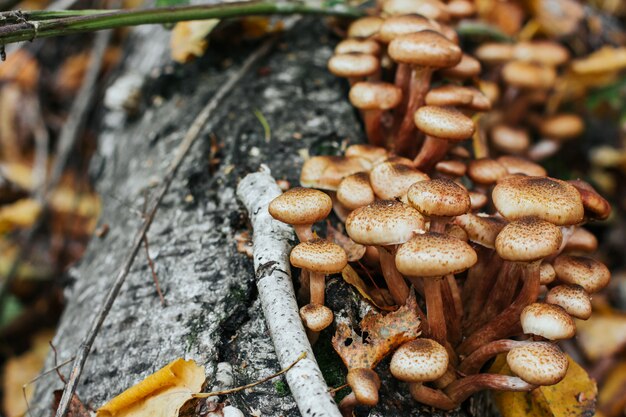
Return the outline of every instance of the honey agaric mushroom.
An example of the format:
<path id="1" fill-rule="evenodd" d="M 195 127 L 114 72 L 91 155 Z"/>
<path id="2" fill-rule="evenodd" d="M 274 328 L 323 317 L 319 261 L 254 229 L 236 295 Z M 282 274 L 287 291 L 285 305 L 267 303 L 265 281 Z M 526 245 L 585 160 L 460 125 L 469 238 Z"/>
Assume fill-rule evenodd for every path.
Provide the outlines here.
<path id="1" fill-rule="evenodd" d="M 367 368 L 357 368 L 349 370 L 347 377 L 347 383 L 353 391 L 342 400 L 339 406 L 343 416 L 352 416 L 353 409 L 358 405 L 362 405 L 372 407 L 378 403 L 379 399 L 379 390 L 381 383 L 379 376 L 374 370 Z"/>
<path id="2" fill-rule="evenodd" d="M 372 55 L 376 56 L 380 54 L 381 50 L 380 46 L 375 40 L 371 39 L 345 39 L 337 44 L 334 51 L 334 55 L 340 55 L 353 53 L 358 54 L 365 54 Z"/>
<path id="3" fill-rule="evenodd" d="M 380 27 L 385 19 L 375 16 L 366 16 L 356 20 L 349 26 L 347 34 L 349 38 L 359 38 L 363 39 L 371 37 L 377 34 Z"/>
<path id="4" fill-rule="evenodd" d="M 504 124 L 498 124 L 491 129 L 491 141 L 493 145 L 497 150 L 510 154 L 521 154 L 527 151 L 530 145 L 530 138 L 527 130 L 523 128 L 514 127 Z M 545 173 L 543 174 L 534 174 L 537 175 L 546 175 Z"/>
<path id="5" fill-rule="evenodd" d="M 382 4 L 382 12 L 385 14 L 390 16 L 415 14 L 424 16 L 430 19 L 441 21 L 445 21 L 449 19 L 449 15 L 445 4 L 437 0 L 385 0 Z"/>
<path id="6" fill-rule="evenodd" d="M 444 178 L 451 179 L 453 180 L 464 176 L 467 170 L 467 166 L 464 162 L 456 160 L 446 160 L 440 161 L 435 165 L 435 170 Z"/>
<path id="7" fill-rule="evenodd" d="M 582 180 L 578 179 L 579 180 L 573 180 L 567 181 L 578 190 L 581 196 L 585 212 L 585 216 L 590 219 L 597 220 L 604 220 L 608 218 L 611 213 L 611 207 L 608 201 L 601 196 L 590 184 Z"/>
<path id="8" fill-rule="evenodd" d="M 500 64 L 509 61 L 513 59 L 514 47 L 513 45 L 506 43 L 487 42 L 489 43 L 483 43 L 475 50 L 474 55 L 481 61 L 488 64 Z"/>
<path id="9" fill-rule="evenodd" d="M 326 218 L 332 209 L 332 200 L 328 195 L 321 191 L 307 188 L 295 187 L 275 198 L 270 204 L 268 209 L 270 214 L 276 219 L 284 223 L 292 225 L 298 237 L 301 242 L 306 242 L 314 239 L 314 235 L 312 231 L 312 225 Z"/>
<path id="10" fill-rule="evenodd" d="M 481 71 L 481 64 L 477 59 L 467 54 L 463 54 L 460 62 L 452 67 L 442 69 L 438 71 L 441 76 L 452 79 L 461 81 L 471 79 L 478 77 Z M 492 100 L 487 99 L 491 104 Z"/>
<path id="11" fill-rule="evenodd" d="M 491 107 L 491 103 L 487 97 L 480 91 L 472 87 L 468 87 L 452 85 L 444 85 L 430 90 L 425 97 L 425 102 L 428 106 L 451 107 L 457 107 L 463 110 L 482 111 L 488 111 Z"/>
<path id="12" fill-rule="evenodd" d="M 554 68 L 537 64 L 520 61 L 511 61 L 503 66 L 502 73 L 503 78 L 508 85 L 519 88 L 526 89 L 538 89 L 543 90 L 550 89 L 554 84 L 556 80 L 556 72 Z"/>
<path id="13" fill-rule="evenodd" d="M 542 136 L 541 140 L 531 147 L 528 153 L 529 158 L 533 160 L 542 160 L 555 154 L 561 147 L 563 142 L 570 140 L 582 134 L 584 130 L 584 123 L 581 117 L 575 114 L 558 114 L 542 120 L 539 126 L 539 131 Z"/>
<path id="14" fill-rule="evenodd" d="M 470 193 L 469 194 L 471 203 L 471 208 L 474 212 L 475 211 L 479 210 L 486 206 L 489 201 L 488 197 L 484 194 L 484 193 L 473 190 L 468 192 Z"/>
<path id="15" fill-rule="evenodd" d="M 367 171 L 371 168 L 371 164 L 366 158 L 356 157 L 324 156 L 314 156 L 304 162 L 301 172 L 300 179 L 301 186 L 327 190 L 332 191 L 336 191 L 341 180 L 345 177 L 355 173 Z"/>
<path id="16" fill-rule="evenodd" d="M 378 82 L 360 82 L 353 85 L 350 90 L 349 97 L 350 101 L 354 106 L 362 111 L 366 133 L 370 143 L 377 146 L 386 145 L 386 139 L 384 130 L 382 125 L 384 112 L 396 107 L 401 103 L 402 97 L 402 90 L 390 83 Z"/>
<path id="17" fill-rule="evenodd" d="M 513 54 L 512 58 L 520 61 L 533 62 L 549 66 L 559 66 L 567 62 L 570 57 L 569 51 L 559 43 L 550 41 L 522 41 L 515 44 L 513 48 Z"/>
<path id="18" fill-rule="evenodd" d="M 579 319 L 586 320 L 592 315 L 592 307 L 589 294 L 579 285 L 571 285 L 566 284 L 556 286 L 550 289 L 547 294 L 545 300 L 546 303 L 560 306 L 570 315 Z"/>
<path id="19" fill-rule="evenodd" d="M 300 308 L 300 316 L 306 328 L 314 332 L 320 332 L 331 324 L 333 321 L 334 316 L 332 311 L 324 305 L 318 304 L 310 303 Z"/>
<path id="20" fill-rule="evenodd" d="M 418 234 L 398 248 L 395 261 L 398 271 L 412 280 L 421 279 L 424 287 L 430 336 L 439 343 L 445 344 L 447 331 L 441 292 L 442 278 L 464 271 L 474 265 L 477 261 L 477 255 L 470 245 L 453 237 L 437 233 L 427 232 L 422 234 Z"/>
<path id="21" fill-rule="evenodd" d="M 413 120 L 416 127 L 426 135 L 426 139 L 414 161 L 415 166 L 421 169 L 427 169 L 433 166 L 442 159 L 446 152 L 450 149 L 451 143 L 462 141 L 471 137 L 475 130 L 474 122 L 462 113 L 452 108 L 432 106 L 422 106 L 414 114 Z"/>
<path id="22" fill-rule="evenodd" d="M 603 263 L 591 258 L 579 256 L 563 255 L 559 255 L 555 259 L 553 264 L 558 280 L 564 283 L 580 285 L 590 294 L 596 293 L 607 286 L 610 280 L 610 271 Z"/>
<path id="23" fill-rule="evenodd" d="M 458 351 L 461 355 L 468 355 L 483 344 L 509 336 L 515 329 L 519 322 L 520 312 L 528 305 L 536 300 L 539 294 L 540 284 L 540 264 L 542 259 L 556 253 L 561 246 L 562 236 L 560 229 L 551 223 L 535 218 L 526 218 L 509 223 L 503 228 L 496 239 L 496 248 L 498 255 L 514 268 L 519 268 L 523 286 L 514 301 L 469 337 L 459 346 Z M 507 295 L 516 288 L 506 285 L 498 292 Z M 499 276 L 498 281 L 502 280 L 507 281 L 511 277 L 505 276 Z M 500 296 L 497 294 L 489 296 Z"/>
<path id="24" fill-rule="evenodd" d="M 396 200 L 378 200 L 371 204 L 358 208 L 349 215 L 345 223 L 347 232 L 351 239 L 360 244 L 375 246 L 379 252 L 381 268 L 390 293 L 397 305 L 404 305 L 409 294 L 409 289 L 403 277 L 396 268 L 395 261 L 396 246 L 409 240 L 416 232 L 424 230 L 425 222 L 423 216 L 416 210 L 411 207 Z"/>
<path id="25" fill-rule="evenodd" d="M 445 179 L 434 179 L 432 180 L 417 182 L 410 187 L 407 194 L 409 204 L 415 208 L 424 216 L 430 219 L 430 227 L 430 232 L 444 233 L 446 224 L 453 218 L 466 213 L 470 210 L 471 202 L 466 189 L 453 181 Z"/>
<path id="26" fill-rule="evenodd" d="M 384 161 L 389 157 L 388 153 L 386 149 L 382 147 L 365 144 L 354 144 L 347 147 L 345 151 L 345 157 L 356 157 L 367 160 L 370 164 L 374 166 Z"/>
<path id="27" fill-rule="evenodd" d="M 398 36 L 389 43 L 388 50 L 389 56 L 398 63 L 412 68 L 411 74 L 410 91 L 404 117 L 399 126 L 395 140 L 396 151 L 401 154 L 411 149 L 415 127 L 413 115 L 423 104 L 425 96 L 430 86 L 430 81 L 433 70 L 454 66 L 461 60 L 462 55 L 461 48 L 439 33 L 431 30 L 425 30 L 419 32 Z"/>
<path id="28" fill-rule="evenodd" d="M 468 165 L 468 170 L 467 174 L 472 181 L 479 186 L 489 186 L 495 183 L 501 179 L 509 175 L 509 174 L 506 168 L 496 160 L 488 158 L 479 158 L 471 161 Z"/>
<path id="29" fill-rule="evenodd" d="M 598 247 L 598 241 L 595 235 L 585 229 L 581 227 L 577 227 L 573 234 L 569 238 L 563 248 L 563 253 L 580 252 L 591 253 L 596 251 Z"/>
<path id="30" fill-rule="evenodd" d="M 351 53 L 349 54 L 333 55 L 328 62 L 328 68 L 331 73 L 339 77 L 346 78 L 348 79 L 351 85 L 366 78 L 377 74 L 380 70 L 380 64 L 379 60 L 376 56 L 368 54 L 361 54 Z"/>
<path id="31" fill-rule="evenodd" d="M 402 15 L 392 16 L 388 18 L 383 22 L 377 35 L 377 39 L 383 43 L 388 44 L 396 37 L 425 30 L 430 30 L 439 31 L 441 28 L 440 24 L 433 20 L 417 14 L 408 14 L 406 15 Z"/>
<path id="32" fill-rule="evenodd" d="M 547 285 L 553 282 L 556 278 L 556 273 L 552 264 L 546 262 L 542 262 L 540 266 L 540 285 Z"/>
<path id="33" fill-rule="evenodd" d="M 531 343 L 540 343 L 542 342 L 522 341 L 507 339 L 501 339 L 493 341 L 482 346 L 477 349 L 461 361 L 457 369 L 459 373 L 466 375 L 474 374 L 479 372 L 485 363 L 497 355 L 508 352 L 512 349 L 518 347 Z"/>
<path id="34" fill-rule="evenodd" d="M 504 166 L 510 175 L 519 174 L 530 176 L 544 177 L 547 175 L 547 171 L 540 165 L 527 159 L 516 156 L 504 155 L 497 158 L 497 161 Z"/>
<path id="35" fill-rule="evenodd" d="M 351 210 L 370 204 L 375 200 L 375 195 L 370 183 L 369 174 L 365 172 L 361 172 L 345 177 L 341 182 L 337 190 L 337 198 L 342 205 Z"/>
<path id="36" fill-rule="evenodd" d="M 568 339 L 574 336 L 576 332 L 576 327 L 574 322 L 570 315 L 560 306 L 544 303 L 534 303 L 525 307 L 520 316 L 520 321 L 524 334 L 530 334 L 542 337 L 549 340 L 557 340 Z"/>
<path id="37" fill-rule="evenodd" d="M 389 200 L 398 198 L 406 203 L 406 197 L 409 187 L 417 182 L 429 180 L 428 175 L 419 170 L 400 163 L 384 162 L 373 168 L 370 172 L 370 179 L 371 185 L 377 197 L 384 200 Z"/>
<path id="38" fill-rule="evenodd" d="M 473 1 L 465 0 L 451 0 L 447 5 L 447 9 L 453 19 L 458 19 L 467 18 L 473 16 L 477 11 L 475 3 Z"/>

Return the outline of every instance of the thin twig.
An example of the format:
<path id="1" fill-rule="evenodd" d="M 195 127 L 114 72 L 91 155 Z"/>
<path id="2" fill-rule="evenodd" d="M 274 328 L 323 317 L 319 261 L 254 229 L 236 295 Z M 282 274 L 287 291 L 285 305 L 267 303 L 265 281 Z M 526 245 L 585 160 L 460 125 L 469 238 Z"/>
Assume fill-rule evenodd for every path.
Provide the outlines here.
<path id="1" fill-rule="evenodd" d="M 333 394 L 339 391 L 348 387 L 349 387 L 349 384 L 344 384 L 340 386 L 335 388 L 329 389 L 329 393 Z"/>
<path id="2" fill-rule="evenodd" d="M 255 382 L 234 388 L 206 393 L 200 393 L 191 395 L 194 398 L 206 398 L 214 396 L 225 395 L 235 393 L 261 384 L 277 377 L 287 372 L 293 368 L 296 364 L 307 356 L 307 352 L 302 352 L 298 358 L 291 364 L 285 368 L 278 372 Z"/>
<path id="3" fill-rule="evenodd" d="M 27 412 L 30 417 L 32 417 L 30 404 L 28 400 L 26 392 L 26 388 L 38 380 L 42 377 L 51 373 L 55 371 L 60 375 L 59 369 L 64 366 L 68 364 L 74 360 L 74 357 L 71 357 L 63 362 L 47 370 L 40 373 L 34 378 L 30 380 L 26 383 L 22 385 L 22 390 L 23 398 L 26 404 L 27 408 Z M 56 361 L 56 349 L 55 351 L 55 363 Z"/>
<path id="4" fill-rule="evenodd" d="M 260 59 L 266 55 L 273 47 L 277 38 L 273 37 L 266 42 L 248 57 L 240 69 L 227 80 L 198 115 L 187 132 L 166 172 L 140 228 L 135 235 L 121 267 L 111 287 L 107 293 L 77 353 L 68 382 L 65 387 L 58 407 L 56 411 L 56 417 L 65 417 L 72 397 L 75 391 L 89 353 L 96 337 L 112 306 L 133 264 L 144 237 L 149 229 L 162 200 L 167 192 L 179 168 L 192 146 L 200 136 L 202 129 L 226 96 Z"/>
<path id="5" fill-rule="evenodd" d="M 145 248 L 146 256 L 154 283 L 158 295 L 162 306 L 164 307 L 166 306 L 166 302 L 164 298 L 163 294 L 161 290 L 159 280 L 155 268 L 154 263 L 149 253 L 149 246 L 147 236 L 144 236 L 143 242 Z"/>
<path id="6" fill-rule="evenodd" d="M 61 373 L 59 367 L 55 365 L 59 364 L 58 363 L 58 353 L 56 347 L 52 342 L 53 341 L 49 341 L 50 346 L 53 351 L 54 355 L 54 359 L 55 367 L 57 374 L 60 380 L 65 384 L 66 382 L 65 376 Z M 71 360 L 74 360 L 75 357 L 72 357 Z"/>

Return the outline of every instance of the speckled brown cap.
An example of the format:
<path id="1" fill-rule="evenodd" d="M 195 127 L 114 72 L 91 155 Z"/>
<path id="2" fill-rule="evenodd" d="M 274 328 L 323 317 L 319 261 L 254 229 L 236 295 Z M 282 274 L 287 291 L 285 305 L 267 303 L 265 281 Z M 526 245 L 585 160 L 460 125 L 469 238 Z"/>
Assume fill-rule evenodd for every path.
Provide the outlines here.
<path id="1" fill-rule="evenodd" d="M 536 163 L 522 157 L 504 155 L 497 158 L 497 161 L 504 166 L 507 170 L 509 174 L 522 174 L 528 176 L 532 176 L 543 177 L 547 175 L 547 171 L 540 165 Z"/>
<path id="2" fill-rule="evenodd" d="M 387 200 L 397 198 L 405 198 L 407 192 L 410 186 L 415 183 L 420 181 L 424 181 L 429 179 L 428 175 L 414 168 L 398 163 L 384 162 L 373 168 L 370 173 L 370 180 L 372 188 L 378 198 Z"/>
<path id="3" fill-rule="evenodd" d="M 570 315 L 579 319 L 586 320 L 592 315 L 592 307 L 589 295 L 580 285 L 565 285 L 559 285 L 550 289 L 546 296 L 546 303 L 560 306 Z"/>
<path id="4" fill-rule="evenodd" d="M 443 161 L 439 161 L 435 166 L 435 170 L 439 173 L 446 176 L 453 177 L 460 177 L 464 176 L 467 170 L 467 166 L 464 162 L 457 160 L 445 160 Z"/>
<path id="5" fill-rule="evenodd" d="M 371 145 L 363 144 L 354 144 L 347 147 L 344 154 L 347 157 L 357 157 L 365 159 L 374 165 L 383 161 L 388 158 L 388 153 L 385 148 Z"/>
<path id="6" fill-rule="evenodd" d="M 358 208 L 351 213 L 346 220 L 346 230 L 350 238 L 357 243 L 365 245 L 393 245 L 403 243 L 410 239 L 415 232 L 424 230 L 425 221 L 422 215 L 413 208 L 396 200 L 378 200 L 370 205 Z"/>
<path id="7" fill-rule="evenodd" d="M 449 78 L 456 80 L 465 80 L 474 78 L 479 76 L 481 72 L 481 66 L 479 61 L 475 58 L 467 54 L 463 54 L 460 62 L 452 67 L 441 69 L 439 72 L 440 75 L 444 77 Z"/>
<path id="8" fill-rule="evenodd" d="M 563 251 L 565 253 L 578 252 L 591 253 L 596 251 L 598 247 L 598 241 L 595 235 L 585 229 L 581 227 L 577 227 L 573 234 L 568 238 Z"/>
<path id="9" fill-rule="evenodd" d="M 556 72 L 553 67 L 544 66 L 537 64 L 520 61 L 511 61 L 504 65 L 502 72 L 502 77 L 507 84 L 520 88 L 531 89 L 547 89 L 552 88 L 556 80 Z"/>
<path id="10" fill-rule="evenodd" d="M 445 233 L 450 236 L 463 241 L 466 242 L 470 239 L 466 231 L 461 227 L 457 225 L 452 223 L 447 223 L 445 229 Z"/>
<path id="11" fill-rule="evenodd" d="M 507 363 L 513 373 L 528 383 L 535 385 L 554 385 L 563 379 L 566 375 L 569 364 L 567 357 L 558 347 L 551 343 L 545 342 L 533 342 L 511 349 L 507 355 Z"/>
<path id="12" fill-rule="evenodd" d="M 547 118 L 541 121 L 539 125 L 539 132 L 545 137 L 560 141 L 563 141 L 574 138 L 582 134 L 584 130 L 584 123 L 581 117 L 575 114 L 564 113 L 562 114 L 558 114 Z"/>
<path id="13" fill-rule="evenodd" d="M 335 55 L 349 54 L 352 53 L 360 54 L 379 55 L 381 51 L 381 47 L 375 40 L 371 39 L 356 39 L 352 38 L 350 39 L 346 39 L 338 43 L 334 51 Z"/>
<path id="14" fill-rule="evenodd" d="M 481 61 L 490 64 L 502 63 L 511 60 L 513 57 L 514 47 L 512 44 L 504 43 L 497 43 L 494 42 L 490 43 L 482 43 L 480 47 L 479 46 L 473 54 Z"/>
<path id="15" fill-rule="evenodd" d="M 504 219 L 495 216 L 491 216 L 484 214 L 478 214 L 468 213 L 455 218 L 454 223 L 462 227 L 467 233 L 470 241 L 480 244 L 482 246 L 489 248 L 494 249 L 497 236 L 506 225 L 507 223 Z"/>
<path id="16" fill-rule="evenodd" d="M 540 336 L 550 340 L 557 340 L 568 339 L 574 336 L 576 332 L 575 323 L 571 317 L 562 307 L 550 304 L 542 303 L 533 303 L 524 308 L 520 316 L 520 320 L 524 334 L 532 334 Z"/>
<path id="17" fill-rule="evenodd" d="M 522 41 L 515 44 L 513 52 L 513 58 L 517 60 L 539 63 L 549 66 L 558 66 L 566 63 L 569 59 L 570 55 L 568 50 L 560 44 L 556 42 L 548 41 Z"/>
<path id="18" fill-rule="evenodd" d="M 490 185 L 495 183 L 499 180 L 509 175 L 509 174 L 505 167 L 496 160 L 489 158 L 481 158 L 470 161 L 467 174 L 474 183 L 486 185 Z"/>
<path id="19" fill-rule="evenodd" d="M 612 210 L 609 202 L 605 199 L 588 183 L 580 179 L 574 180 L 567 181 L 578 190 L 581 196 L 585 212 L 586 217 L 597 220 L 604 220 L 608 218 Z"/>
<path id="20" fill-rule="evenodd" d="M 556 278 L 556 273 L 552 264 L 546 262 L 542 262 L 540 266 L 540 285 L 547 285 L 553 282 Z"/>
<path id="21" fill-rule="evenodd" d="M 326 306 L 319 304 L 311 304 L 304 305 L 300 310 L 299 313 L 305 327 L 315 332 L 320 332 L 332 324 L 334 317 L 333 312 Z"/>
<path id="22" fill-rule="evenodd" d="M 483 208 L 489 201 L 488 197 L 482 192 L 471 190 L 473 191 L 469 191 L 469 193 L 471 204 L 471 209 L 474 210 L 479 210 Z"/>
<path id="23" fill-rule="evenodd" d="M 420 338 L 404 344 L 393 354 L 390 364 L 390 370 L 393 376 L 402 381 L 415 383 L 433 381 L 444 375 L 448 368 L 449 360 L 448 354 L 445 348 L 434 340 L 424 338 Z"/>
<path id="24" fill-rule="evenodd" d="M 525 218 L 510 223 L 501 230 L 496 239 L 495 245 L 497 253 L 501 258 L 509 261 L 522 262 L 530 262 L 542 259 L 555 253 L 559 250 L 562 240 L 561 229 L 549 222 L 534 218 Z"/>
<path id="25" fill-rule="evenodd" d="M 367 171 L 371 168 L 371 164 L 368 160 L 358 157 L 322 156 L 315 156 L 305 161 L 301 171 L 300 181 L 302 186 L 322 189 L 336 191 L 339 184 L 343 178 L 354 173 Z"/>
<path id="26" fill-rule="evenodd" d="M 375 16 L 366 16 L 356 20 L 349 26 L 347 34 L 349 38 L 368 38 L 378 33 L 378 31 L 384 20 L 382 18 Z"/>
<path id="27" fill-rule="evenodd" d="M 336 244 L 323 239 L 317 239 L 307 242 L 301 242 L 293 248 L 290 254 L 290 261 L 293 266 L 315 272 L 330 274 L 341 272 L 347 264 L 347 256 L 345 250 Z"/>
<path id="28" fill-rule="evenodd" d="M 416 14 L 412 14 L 410 15 L 402 15 L 392 16 L 386 19 L 381 26 L 377 36 L 378 40 L 384 43 L 388 43 L 397 37 L 400 36 L 425 30 L 430 30 L 439 31 L 440 26 L 437 22 Z"/>
<path id="29" fill-rule="evenodd" d="M 335 55 L 331 57 L 328 63 L 328 68 L 331 73 L 339 77 L 354 78 L 366 77 L 375 74 L 380 68 L 380 63 L 378 58 L 369 54 L 347 54 Z"/>
<path id="30" fill-rule="evenodd" d="M 437 0 L 385 0 L 382 4 L 382 12 L 389 16 L 415 14 L 424 16 L 430 19 L 441 21 L 445 21 L 449 19 L 449 15 L 445 4 Z"/>
<path id="31" fill-rule="evenodd" d="M 380 379 L 378 375 L 374 370 L 367 368 L 357 368 L 353 369 L 350 369 L 347 376 L 347 382 L 354 394 L 359 404 L 371 407 L 375 406 L 378 403 L 379 397 L 378 391 L 381 385 Z"/>
<path id="32" fill-rule="evenodd" d="M 328 195 L 321 191 L 308 188 L 295 187 L 277 197 L 270 203 L 268 209 L 271 216 L 282 222 L 293 225 L 300 225 L 313 224 L 326 218 L 332 209 L 332 200 Z"/>
<path id="33" fill-rule="evenodd" d="M 558 225 L 571 225 L 580 223 L 583 219 L 584 211 L 581 198 L 576 188 L 564 181 L 547 177 L 510 176 L 499 181 L 492 193 L 492 199 L 496 208 L 506 219 L 513 220 L 528 217 L 537 217 Z"/>
<path id="34" fill-rule="evenodd" d="M 467 190 L 455 182 L 447 179 L 434 179 L 432 180 L 417 182 L 410 187 L 407 194 L 409 204 L 428 217 L 436 216 L 451 217 L 460 215 L 466 213 L 470 210 L 471 202 Z"/>
<path id="35" fill-rule="evenodd" d="M 471 92 L 467 91 L 468 87 L 453 85 L 444 85 L 432 88 L 425 96 L 425 104 L 431 106 L 462 106 L 471 105 L 473 97 Z"/>
<path id="36" fill-rule="evenodd" d="M 491 141 L 496 149 L 500 151 L 512 154 L 520 154 L 524 152 L 529 148 L 530 143 L 530 139 L 527 129 L 513 127 L 503 124 L 498 124 L 492 128 L 490 133 Z"/>
<path id="37" fill-rule="evenodd" d="M 450 0 L 447 5 L 447 9 L 451 16 L 455 19 L 459 19 L 466 18 L 470 17 L 476 13 L 476 6 L 473 1 L 465 0 Z"/>
<path id="38" fill-rule="evenodd" d="M 559 255 L 554 261 L 553 265 L 559 281 L 569 284 L 574 284 L 582 286 L 588 293 L 595 293 L 606 287 L 610 280 L 610 271 L 603 263 L 591 258 L 579 256 L 563 255 Z"/>
<path id="39" fill-rule="evenodd" d="M 443 234 L 428 232 L 415 235 L 412 239 L 400 246 L 396 254 L 396 267 L 404 276 L 433 277 L 443 276 L 461 272 L 473 266 L 477 261 L 477 255 L 470 245 L 453 237 Z"/>
<path id="40" fill-rule="evenodd" d="M 414 122 L 418 129 L 428 135 L 443 139 L 454 141 L 461 141 L 467 139 L 473 135 L 475 129 L 474 122 L 468 117 L 459 111 L 451 108 L 432 106 L 422 106 L 414 113 Z"/>
<path id="41" fill-rule="evenodd" d="M 424 30 L 424 31 L 398 36 L 389 43 L 388 50 L 389 56 L 396 62 L 412 65 L 433 68 L 442 68 L 451 67 L 459 63 L 462 57 L 462 53 L 460 47 L 439 33 L 431 30 Z"/>
<path id="42" fill-rule="evenodd" d="M 388 110 L 394 108 L 399 105 L 402 99 L 402 90 L 393 84 L 384 82 L 358 82 L 351 87 L 349 94 L 349 101 L 357 108 L 363 110 Z"/>
<path id="43" fill-rule="evenodd" d="M 337 190 L 337 200 L 347 208 L 352 210 L 372 203 L 375 199 L 374 192 L 370 184 L 368 173 L 362 172 L 345 177 L 341 182 Z"/>

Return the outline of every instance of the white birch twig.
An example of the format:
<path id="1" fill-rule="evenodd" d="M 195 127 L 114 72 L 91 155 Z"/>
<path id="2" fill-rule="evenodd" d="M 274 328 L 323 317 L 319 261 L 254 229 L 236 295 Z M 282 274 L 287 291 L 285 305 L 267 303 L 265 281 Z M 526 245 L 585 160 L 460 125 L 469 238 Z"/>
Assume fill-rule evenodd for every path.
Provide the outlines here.
<path id="1" fill-rule="evenodd" d="M 247 175 L 238 185 L 237 195 L 247 209 L 253 229 L 253 243 L 254 265 L 259 295 L 269 330 L 281 367 L 285 367 L 292 363 L 305 351 L 308 355 L 285 375 L 293 396 L 302 415 L 306 417 L 342 417 L 330 394 L 314 356 L 299 315 L 290 272 L 289 255 L 291 248 L 290 241 L 294 240 L 295 236 L 291 227 L 272 218 L 268 211 L 268 204 L 281 193 L 268 167 L 263 166 L 259 172 Z"/>

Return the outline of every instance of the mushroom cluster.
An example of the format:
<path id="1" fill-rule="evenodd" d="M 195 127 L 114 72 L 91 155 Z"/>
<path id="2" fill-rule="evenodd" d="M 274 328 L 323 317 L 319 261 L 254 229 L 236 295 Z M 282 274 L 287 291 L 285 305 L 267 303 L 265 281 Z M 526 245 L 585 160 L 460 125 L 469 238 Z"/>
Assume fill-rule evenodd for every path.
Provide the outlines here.
<path id="1" fill-rule="evenodd" d="M 270 204 L 270 212 L 276 219 L 293 225 L 300 240 L 290 256 L 293 266 L 301 269 L 301 295 L 306 301 L 300 315 L 312 338 L 333 322 L 333 313 L 324 305 L 325 275 L 341 272 L 350 261 L 356 270 L 365 270 L 383 290 L 380 298 L 389 305 L 403 306 L 414 288 L 420 300 L 417 315 L 422 318 L 422 337 L 404 344 L 392 354 L 390 369 L 394 377 L 407 383 L 412 397 L 421 403 L 447 410 L 457 407 L 469 396 L 482 389 L 525 391 L 559 382 L 567 372 L 568 360 L 556 342 L 575 336 L 575 318 L 586 320 L 591 316 L 590 296 L 607 285 L 611 276 L 605 265 L 589 256 L 597 247 L 596 238 L 582 227 L 587 222 L 607 219 L 611 205 L 590 185 L 582 180 L 565 181 L 550 177 L 537 161 L 556 152 L 562 142 L 579 135 L 585 127 L 578 116 L 554 111 L 543 105 L 561 67 L 571 58 L 567 49 L 555 42 L 545 40 L 503 44 L 482 44 L 472 55 L 462 50 L 453 24 L 476 13 L 471 0 L 382 0 L 374 15 L 355 20 L 347 30 L 348 38 L 338 44 L 328 66 L 331 72 L 350 81 L 349 101 L 360 110 L 369 144 L 350 145 L 342 156 L 313 156 L 302 167 L 300 187 L 288 191 Z M 312 234 L 311 225 L 325 219 L 332 210 L 343 224 L 352 245 L 363 245 L 359 257 L 348 257 L 343 246 Z M 371 407 L 377 403 L 380 382 L 374 370 L 363 370 L 373 382 L 363 389 L 353 374 L 347 380 L 355 394 L 349 399 Z M 491 359 L 504 352 L 513 376 L 482 373 Z M 530 139 L 536 132 L 542 138 L 534 143 Z"/>

